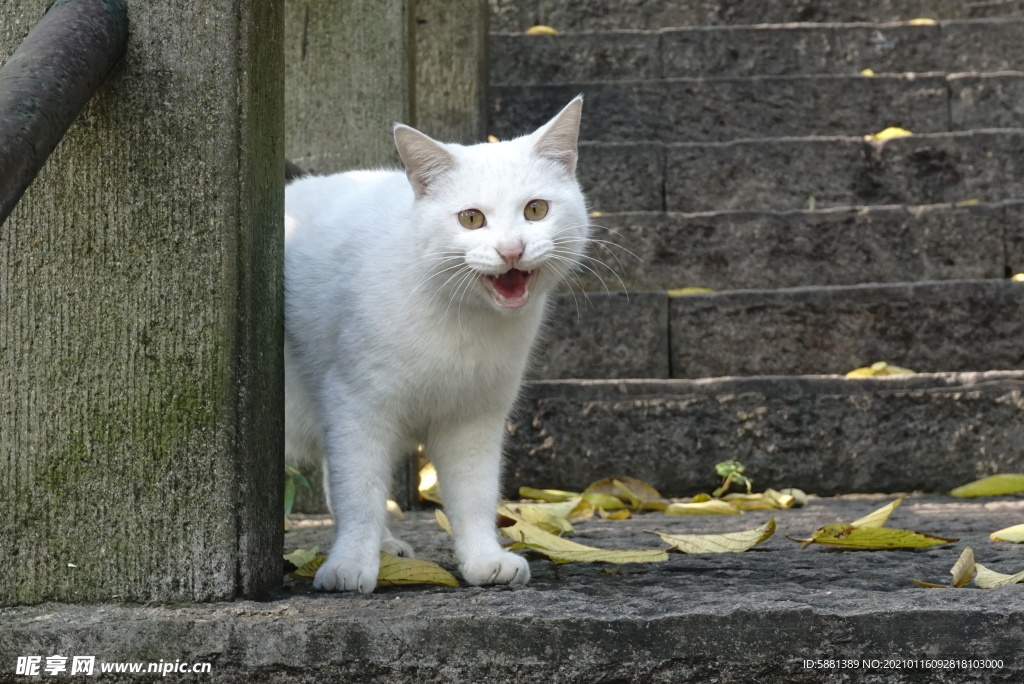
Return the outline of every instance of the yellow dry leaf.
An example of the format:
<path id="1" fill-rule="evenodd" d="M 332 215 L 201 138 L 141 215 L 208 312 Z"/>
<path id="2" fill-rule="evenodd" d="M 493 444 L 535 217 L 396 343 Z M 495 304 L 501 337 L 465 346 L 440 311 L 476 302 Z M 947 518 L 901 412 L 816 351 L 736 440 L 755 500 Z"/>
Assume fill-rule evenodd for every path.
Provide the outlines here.
<path id="1" fill-rule="evenodd" d="M 603 216 L 603 212 L 595 210 L 590 212 L 590 216 L 596 218 Z"/>
<path id="2" fill-rule="evenodd" d="M 969 582 L 975 571 L 974 551 L 970 547 L 966 547 L 949 573 L 953 576 L 951 585 L 938 584 L 921 581 L 916 579 L 912 580 L 915 585 L 928 588 L 962 588 Z"/>
<path id="3" fill-rule="evenodd" d="M 967 484 L 956 488 L 950 491 L 950 495 L 963 498 L 971 498 L 983 496 L 999 496 L 1024 492 L 1024 474 L 996 474 Z"/>
<path id="4" fill-rule="evenodd" d="M 722 498 L 741 510 L 766 510 L 790 508 L 795 504 L 795 498 L 791 495 L 782 493 L 770 488 L 761 493 L 748 494 L 744 493 L 734 493 L 725 495 Z"/>
<path id="5" fill-rule="evenodd" d="M 396 501 L 389 499 L 386 504 L 387 512 L 400 521 L 405 521 L 405 515 L 398 503 Z"/>
<path id="6" fill-rule="evenodd" d="M 573 523 L 592 518 L 595 514 L 596 508 L 589 502 L 581 497 L 570 513 L 566 516 L 569 521 Z"/>
<path id="7" fill-rule="evenodd" d="M 319 547 L 316 546 L 308 550 L 299 549 L 284 555 L 284 559 L 293 565 L 298 569 L 313 559 L 318 555 Z"/>
<path id="8" fill-rule="evenodd" d="M 894 510 L 902 503 L 903 499 L 899 498 L 850 523 L 853 527 L 868 528 L 874 528 L 883 527 Z"/>
<path id="9" fill-rule="evenodd" d="M 552 27 L 544 25 L 535 25 L 525 31 L 526 35 L 546 35 L 553 36 L 558 35 L 557 30 Z"/>
<path id="10" fill-rule="evenodd" d="M 667 515 L 723 515 L 739 514 L 742 512 L 735 506 L 729 502 L 717 499 L 697 503 L 670 503 L 663 512 Z"/>
<path id="11" fill-rule="evenodd" d="M 970 580 L 974 574 L 976 565 L 975 562 L 973 549 L 967 546 L 950 571 L 953 578 L 952 583 L 954 587 L 960 588 L 966 585 Z"/>
<path id="12" fill-rule="evenodd" d="M 1024 282 L 1024 273 L 1017 273 L 1011 277 L 1011 281 L 1016 282 Z"/>
<path id="13" fill-rule="evenodd" d="M 888 127 L 877 133 L 863 136 L 865 141 L 882 141 L 894 138 L 912 136 L 913 134 L 911 131 L 897 127 Z"/>
<path id="14" fill-rule="evenodd" d="M 686 288 L 670 289 L 666 293 L 668 297 L 675 297 L 692 295 L 697 294 L 701 294 L 714 293 L 713 289 L 698 287 L 684 287 Z"/>
<path id="15" fill-rule="evenodd" d="M 562 490 L 548 489 L 539 489 L 528 487 L 520 487 L 519 492 L 520 497 L 526 499 L 532 499 L 552 503 L 564 502 L 580 496 L 579 492 L 571 492 Z"/>
<path id="16" fill-rule="evenodd" d="M 611 512 L 608 512 L 604 509 L 599 509 L 598 512 L 599 517 L 603 519 L 620 520 L 631 518 L 631 513 L 629 509 L 622 509 Z"/>
<path id="17" fill-rule="evenodd" d="M 660 550 L 606 550 L 588 546 L 548 533 L 529 523 L 518 521 L 513 526 L 500 528 L 500 533 L 530 549 L 540 552 L 557 562 L 597 562 L 620 563 L 645 562 L 662 562 L 668 559 L 667 554 Z"/>
<path id="18" fill-rule="evenodd" d="M 616 496 L 610 494 L 606 494 L 598 492 L 585 492 L 582 496 L 583 499 L 592 505 L 595 509 L 614 510 L 623 509 L 629 506 Z"/>
<path id="19" fill-rule="evenodd" d="M 659 536 L 675 550 L 690 554 L 743 552 L 761 543 L 771 537 L 777 528 L 773 518 L 764 524 L 756 528 L 739 532 L 716 534 L 693 534 L 677 535 L 657 532 L 645 531 Z"/>
<path id="20" fill-rule="evenodd" d="M 701 503 L 709 501 L 713 499 L 710 494 L 704 493 L 698 493 L 692 497 L 689 503 Z"/>
<path id="21" fill-rule="evenodd" d="M 785 488 L 780 490 L 780 494 L 793 497 L 793 507 L 803 507 L 807 505 L 809 500 L 807 494 L 802 490 L 798 488 Z"/>
<path id="22" fill-rule="evenodd" d="M 883 361 L 874 363 L 868 367 L 862 367 L 846 373 L 845 377 L 863 377 L 917 374 L 912 370 L 889 364 Z"/>
<path id="23" fill-rule="evenodd" d="M 994 541 L 998 541 L 1014 543 L 1024 543 L 1024 524 L 1019 524 L 996 531 L 990 535 L 990 539 Z"/>
<path id="24" fill-rule="evenodd" d="M 565 516 L 558 515 L 542 507 L 549 504 L 508 503 L 500 505 L 497 509 L 498 514 L 507 516 L 515 520 L 522 520 L 539 526 L 543 529 L 558 535 L 569 532 L 573 532 L 573 527 Z"/>
<path id="25" fill-rule="evenodd" d="M 496 143 L 500 141 L 500 139 L 496 136 L 492 134 L 487 136 L 487 142 L 492 143 Z"/>
<path id="26" fill-rule="evenodd" d="M 875 75 L 875 72 L 870 68 L 864 68 L 860 73 L 861 75 L 866 77 L 870 77 Z"/>
<path id="27" fill-rule="evenodd" d="M 1024 571 L 1011 575 L 1004 574 L 993 571 L 979 563 L 975 565 L 977 573 L 974 579 L 975 585 L 983 589 L 996 588 L 1018 583 L 1024 580 Z"/>
<path id="28" fill-rule="evenodd" d="M 905 548 L 922 548 L 956 542 L 959 538 L 944 538 L 908 530 L 874 527 L 859 528 L 845 523 L 835 523 L 820 528 L 814 532 L 809 540 L 794 540 L 802 543 L 805 547 L 810 544 L 819 544 L 853 550 L 879 550 Z"/>
<path id="29" fill-rule="evenodd" d="M 397 557 L 381 551 L 380 558 L 380 566 L 377 582 L 378 587 L 422 584 L 458 587 L 459 583 L 452 574 L 436 563 L 422 559 L 413 558 Z"/>
<path id="30" fill-rule="evenodd" d="M 926 25 L 936 25 L 936 20 L 931 18 L 917 18 L 909 20 L 908 24 L 917 26 Z"/>
<path id="31" fill-rule="evenodd" d="M 954 203 L 954 207 L 963 207 L 976 205 L 980 203 L 980 199 L 973 198 L 959 201 Z"/>
<path id="32" fill-rule="evenodd" d="M 613 494 L 622 494 L 629 501 L 633 509 L 638 511 L 649 510 L 664 510 L 668 503 L 654 487 L 643 481 L 629 477 L 620 477 L 612 480 Z"/>
<path id="33" fill-rule="evenodd" d="M 327 555 L 319 554 L 309 560 L 292 573 L 295 576 L 303 578 L 312 579 L 321 565 L 326 561 Z"/>
<path id="34" fill-rule="evenodd" d="M 443 505 L 443 501 L 441 497 L 436 470 L 433 464 L 428 462 L 420 469 L 418 489 L 420 499 Z"/>
<path id="35" fill-rule="evenodd" d="M 444 529 L 450 536 L 452 533 L 452 529 L 449 521 L 447 517 L 441 509 L 435 509 L 435 519 L 441 528 Z"/>

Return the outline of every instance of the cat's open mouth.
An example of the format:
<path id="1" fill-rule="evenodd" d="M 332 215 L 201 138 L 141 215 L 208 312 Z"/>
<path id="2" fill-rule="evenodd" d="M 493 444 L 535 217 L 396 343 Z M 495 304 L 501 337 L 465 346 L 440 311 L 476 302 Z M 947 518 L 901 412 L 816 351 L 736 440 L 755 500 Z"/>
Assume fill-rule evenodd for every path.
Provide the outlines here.
<path id="1" fill-rule="evenodd" d="M 530 295 L 530 287 L 535 279 L 537 270 L 527 272 L 516 269 L 512 269 L 504 273 L 495 276 L 487 275 L 483 276 L 483 282 L 495 303 L 502 308 L 518 308 L 526 304 Z"/>

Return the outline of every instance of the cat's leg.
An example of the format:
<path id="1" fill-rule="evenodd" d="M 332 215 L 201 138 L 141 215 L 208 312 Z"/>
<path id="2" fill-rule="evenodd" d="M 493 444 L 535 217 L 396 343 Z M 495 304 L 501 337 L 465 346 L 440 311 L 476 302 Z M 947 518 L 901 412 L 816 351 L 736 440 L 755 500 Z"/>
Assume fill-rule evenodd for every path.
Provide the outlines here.
<path id="1" fill-rule="evenodd" d="M 314 587 L 322 590 L 372 592 L 376 585 L 382 545 L 388 540 L 390 545 L 397 541 L 386 530 L 386 503 L 391 479 L 393 458 L 396 451 L 396 434 L 379 416 L 370 416 L 343 406 L 339 402 L 325 412 L 325 445 L 328 485 L 332 511 L 335 517 L 335 539 L 327 559 L 314 576 Z"/>
<path id="2" fill-rule="evenodd" d="M 456 552 L 462 574 L 468 583 L 474 585 L 497 584 L 525 584 L 530 578 L 529 566 L 524 558 L 502 549 L 498 542 L 495 522 L 505 418 L 500 416 L 455 426 L 447 426 L 428 441 L 427 450 L 437 469 L 446 514 L 451 522 Z"/>

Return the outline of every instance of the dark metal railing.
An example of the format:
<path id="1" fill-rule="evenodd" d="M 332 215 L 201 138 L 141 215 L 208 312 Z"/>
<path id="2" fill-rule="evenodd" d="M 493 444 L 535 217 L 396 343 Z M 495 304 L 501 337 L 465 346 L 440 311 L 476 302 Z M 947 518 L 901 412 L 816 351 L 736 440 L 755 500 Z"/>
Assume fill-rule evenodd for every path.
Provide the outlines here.
<path id="1" fill-rule="evenodd" d="M 10 58 L 0 68 L 0 225 L 4 222 L 67 130 L 125 52 L 128 36 L 127 8 L 124 0 L 56 0 Z"/>

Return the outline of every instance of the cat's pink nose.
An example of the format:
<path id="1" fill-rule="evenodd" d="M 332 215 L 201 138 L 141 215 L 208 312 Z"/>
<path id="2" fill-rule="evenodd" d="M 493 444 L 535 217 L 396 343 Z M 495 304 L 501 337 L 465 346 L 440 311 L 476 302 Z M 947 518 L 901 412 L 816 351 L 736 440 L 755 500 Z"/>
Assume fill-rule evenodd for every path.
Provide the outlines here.
<path id="1" fill-rule="evenodd" d="M 514 267 L 523 254 L 524 246 L 520 243 L 513 244 L 507 244 L 499 245 L 496 249 L 505 262 L 510 266 Z"/>

